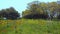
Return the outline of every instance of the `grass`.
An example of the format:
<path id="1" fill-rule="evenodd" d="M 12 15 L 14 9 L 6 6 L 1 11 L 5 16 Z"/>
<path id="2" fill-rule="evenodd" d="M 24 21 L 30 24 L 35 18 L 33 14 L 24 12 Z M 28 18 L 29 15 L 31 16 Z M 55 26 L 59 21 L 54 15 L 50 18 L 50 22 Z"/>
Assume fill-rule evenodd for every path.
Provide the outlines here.
<path id="1" fill-rule="evenodd" d="M 60 21 L 52 21 L 39 19 L 21 19 L 19 20 L 0 20 L 0 34 L 60 34 Z"/>

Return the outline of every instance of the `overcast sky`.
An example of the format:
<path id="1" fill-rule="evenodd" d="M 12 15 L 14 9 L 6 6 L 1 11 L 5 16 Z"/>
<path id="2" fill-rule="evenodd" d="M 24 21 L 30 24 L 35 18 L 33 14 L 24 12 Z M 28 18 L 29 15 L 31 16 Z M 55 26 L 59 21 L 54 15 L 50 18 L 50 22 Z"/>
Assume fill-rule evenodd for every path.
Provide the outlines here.
<path id="1" fill-rule="evenodd" d="M 26 9 L 27 5 L 27 3 L 34 1 L 36 0 L 0 0 L 0 10 L 3 9 L 10 8 L 8 7 L 13 7 L 18 11 L 21 13 L 22 11 Z M 38 0 L 41 2 L 49 2 L 56 1 L 58 0 Z"/>

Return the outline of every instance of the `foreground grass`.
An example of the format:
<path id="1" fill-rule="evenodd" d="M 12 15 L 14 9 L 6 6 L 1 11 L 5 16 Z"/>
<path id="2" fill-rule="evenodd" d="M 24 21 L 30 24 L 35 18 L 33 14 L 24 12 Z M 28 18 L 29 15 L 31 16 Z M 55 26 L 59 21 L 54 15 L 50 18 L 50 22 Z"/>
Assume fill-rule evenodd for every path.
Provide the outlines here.
<path id="1" fill-rule="evenodd" d="M 19 20 L 0 20 L 0 34 L 60 34 L 60 21 L 52 21 L 39 19 L 34 20 L 32 19 L 21 19 Z"/>

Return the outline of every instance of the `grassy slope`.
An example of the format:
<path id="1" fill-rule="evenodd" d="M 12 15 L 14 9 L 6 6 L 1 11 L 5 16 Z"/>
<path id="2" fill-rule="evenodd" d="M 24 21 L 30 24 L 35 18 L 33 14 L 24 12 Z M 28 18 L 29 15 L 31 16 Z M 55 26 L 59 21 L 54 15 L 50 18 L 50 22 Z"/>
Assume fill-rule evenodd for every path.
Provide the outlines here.
<path id="1" fill-rule="evenodd" d="M 0 34 L 60 34 L 60 21 L 53 21 L 43 20 L 39 19 L 41 20 L 36 19 L 38 20 L 28 19 L 23 19 L 19 20 L 0 20 Z"/>

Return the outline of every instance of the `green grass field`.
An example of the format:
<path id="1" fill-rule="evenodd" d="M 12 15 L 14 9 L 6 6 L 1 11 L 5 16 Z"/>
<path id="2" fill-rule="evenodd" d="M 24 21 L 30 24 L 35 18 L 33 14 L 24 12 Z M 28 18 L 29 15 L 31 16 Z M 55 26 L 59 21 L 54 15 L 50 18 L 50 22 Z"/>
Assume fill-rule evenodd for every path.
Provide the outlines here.
<path id="1" fill-rule="evenodd" d="M 0 34 L 60 34 L 60 21 L 52 21 L 48 20 L 36 19 L 22 19 L 18 20 L 0 20 Z"/>

